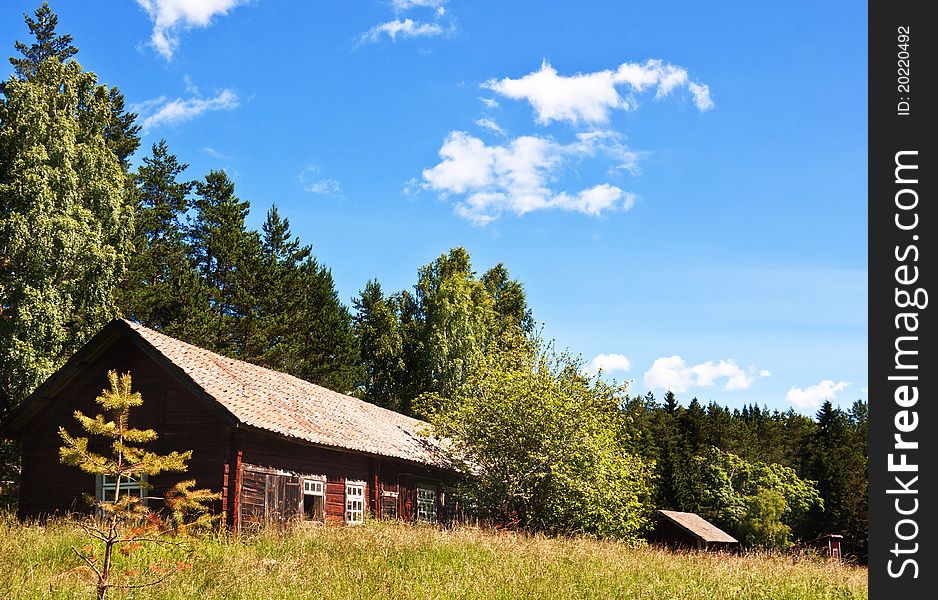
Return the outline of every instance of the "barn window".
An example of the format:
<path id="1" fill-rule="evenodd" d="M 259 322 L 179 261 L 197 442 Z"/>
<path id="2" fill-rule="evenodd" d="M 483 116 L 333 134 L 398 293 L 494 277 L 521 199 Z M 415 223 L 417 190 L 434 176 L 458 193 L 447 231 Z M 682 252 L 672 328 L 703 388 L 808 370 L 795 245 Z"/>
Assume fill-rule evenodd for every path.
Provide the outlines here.
<path id="1" fill-rule="evenodd" d="M 145 490 L 147 482 L 147 475 L 143 474 L 138 478 L 121 477 L 119 493 L 120 497 L 129 496 L 143 499 L 146 502 Z M 111 502 L 115 501 L 115 491 L 117 488 L 117 481 L 114 476 L 102 475 L 98 475 L 96 479 L 96 500 Z"/>
<path id="2" fill-rule="evenodd" d="M 417 487 L 417 520 L 427 522 L 436 522 L 436 490 L 429 488 Z"/>
<path id="3" fill-rule="evenodd" d="M 324 521 L 325 511 L 325 478 L 313 477 L 304 477 L 303 482 L 303 506 L 304 518 L 308 520 L 319 521 Z"/>
<path id="4" fill-rule="evenodd" d="M 362 523 L 364 520 L 364 497 L 365 483 L 360 481 L 356 482 L 347 480 L 345 496 L 346 500 L 345 521 L 352 524 Z"/>

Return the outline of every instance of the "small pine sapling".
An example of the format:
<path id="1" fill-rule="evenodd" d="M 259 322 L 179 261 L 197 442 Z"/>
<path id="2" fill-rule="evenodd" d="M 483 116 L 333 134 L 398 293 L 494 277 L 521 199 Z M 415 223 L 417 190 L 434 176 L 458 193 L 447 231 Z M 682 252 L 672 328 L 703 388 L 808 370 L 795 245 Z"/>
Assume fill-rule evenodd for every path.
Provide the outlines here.
<path id="1" fill-rule="evenodd" d="M 85 533 L 96 541 L 79 549 L 71 548 L 97 575 L 97 598 L 103 599 L 111 587 L 131 589 L 155 585 L 170 575 L 189 566 L 186 561 L 178 561 L 173 569 L 151 565 L 150 573 L 156 575 L 156 579 L 140 583 L 114 583 L 114 550 L 126 556 L 147 543 L 170 546 L 186 551 L 187 546 L 179 541 L 170 539 L 170 535 L 203 529 L 213 523 L 209 508 L 203 503 L 218 499 L 219 495 L 206 490 L 191 490 L 195 482 L 190 480 L 177 484 L 166 495 L 170 516 L 166 521 L 147 507 L 146 498 L 132 495 L 131 490 L 148 489 L 146 478 L 164 472 L 184 472 L 187 468 L 186 461 L 191 458 L 191 451 L 157 454 L 139 446 L 156 440 L 157 435 L 153 430 L 132 428 L 129 423 L 131 409 L 143 405 L 142 395 L 131 390 L 131 375 L 109 371 L 110 387 L 95 399 L 105 413 L 91 418 L 78 411 L 73 414 L 87 434 L 110 441 L 110 452 L 103 453 L 91 452 L 88 437 L 73 437 L 61 426 L 59 432 L 65 444 L 59 449 L 60 461 L 113 483 L 113 495 L 107 485 L 107 496 L 95 500 L 93 514 L 80 524 Z"/>

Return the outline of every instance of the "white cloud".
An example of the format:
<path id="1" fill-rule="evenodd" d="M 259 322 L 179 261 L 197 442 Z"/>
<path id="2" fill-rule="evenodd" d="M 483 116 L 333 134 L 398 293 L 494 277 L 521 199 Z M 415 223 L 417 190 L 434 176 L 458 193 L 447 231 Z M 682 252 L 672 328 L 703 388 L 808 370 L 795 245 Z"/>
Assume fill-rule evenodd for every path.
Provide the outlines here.
<path id="1" fill-rule="evenodd" d="M 768 377 L 771 377 L 772 375 L 770 371 L 765 369 L 763 369 L 759 371 L 759 376 L 764 378 Z"/>
<path id="2" fill-rule="evenodd" d="M 395 11 L 402 12 L 410 10 L 414 8 L 429 8 L 437 10 L 442 9 L 449 0 L 393 0 L 392 5 Z"/>
<path id="3" fill-rule="evenodd" d="M 377 42 L 384 33 L 393 41 L 396 41 L 398 36 L 405 38 L 427 37 L 439 35 L 444 33 L 444 29 L 438 24 L 415 21 L 409 18 L 402 20 L 398 18 L 375 26 L 361 36 L 360 42 Z"/>
<path id="4" fill-rule="evenodd" d="M 748 389 L 754 381 L 752 369 L 748 372 L 740 367 L 732 360 L 709 361 L 688 367 L 679 355 L 657 358 L 651 367 L 644 375 L 644 384 L 652 389 L 664 389 L 679 393 L 687 390 L 692 387 L 712 387 L 719 380 L 726 380 L 722 388 L 727 391 L 735 391 Z"/>
<path id="5" fill-rule="evenodd" d="M 229 89 L 224 89 L 214 97 L 208 98 L 177 98 L 169 101 L 164 97 L 149 100 L 130 106 L 130 110 L 139 114 L 141 126 L 144 132 L 163 125 L 178 124 L 192 119 L 206 112 L 221 110 L 233 110 L 239 106 L 239 97 L 235 92 Z"/>
<path id="6" fill-rule="evenodd" d="M 518 79 L 505 78 L 486 82 L 482 87 L 509 98 L 527 100 L 535 110 L 537 122 L 547 124 L 553 121 L 567 121 L 575 125 L 581 122 L 592 124 L 606 123 L 612 110 L 632 110 L 638 105 L 633 95 L 652 87 L 656 88 L 655 98 L 661 99 L 677 88 L 689 87 L 698 110 L 703 111 L 713 107 L 707 85 L 689 82 L 686 69 L 656 60 L 648 60 L 644 64 L 624 63 L 615 70 L 605 70 L 584 74 L 580 73 L 570 76 L 559 75 L 548 61 L 544 60 L 539 70 L 528 74 Z M 624 98 L 619 91 L 619 86 L 625 86 L 628 95 Z"/>
<path id="7" fill-rule="evenodd" d="M 506 133 L 493 119 L 485 117 L 487 118 L 481 118 L 475 121 L 475 124 L 479 126 L 490 130 L 500 135 L 506 135 Z"/>
<path id="8" fill-rule="evenodd" d="M 304 189 L 309 192 L 324 195 L 341 195 L 341 186 L 339 181 L 335 179 L 322 179 L 305 185 Z"/>
<path id="9" fill-rule="evenodd" d="M 479 100 L 483 102 L 487 108 L 492 109 L 499 108 L 499 104 L 497 100 L 493 98 L 480 97 Z"/>
<path id="10" fill-rule="evenodd" d="M 439 151 L 441 162 L 423 171 L 424 188 L 436 191 L 445 197 L 453 194 L 463 196 L 456 204 L 455 213 L 481 226 L 499 217 L 505 210 L 520 216 L 537 210 L 556 209 L 598 215 L 607 210 L 631 208 L 636 198 L 617 187 L 604 183 L 571 194 L 552 190 L 548 182 L 556 179 L 565 161 L 601 153 L 620 161 L 633 158 L 614 132 L 597 132 L 577 137 L 577 141 L 566 145 L 538 136 L 520 136 L 503 145 L 488 145 L 480 139 L 462 131 L 453 131 L 448 135 Z"/>
<path id="11" fill-rule="evenodd" d="M 341 196 L 342 192 L 341 183 L 337 179 L 320 177 L 321 171 L 320 167 L 315 164 L 309 164 L 298 174 L 298 179 L 305 191 L 320 195 Z"/>
<path id="12" fill-rule="evenodd" d="M 708 85 L 691 82 L 689 85 L 689 89 L 693 96 L 696 107 L 702 112 L 712 109 L 715 105 L 710 95 L 710 91 Z"/>
<path id="13" fill-rule="evenodd" d="M 201 150 L 203 153 L 213 158 L 221 160 L 234 160 L 234 157 L 221 152 L 211 147 L 203 147 Z"/>
<path id="14" fill-rule="evenodd" d="M 196 27 L 207 27 L 215 15 L 225 15 L 238 4 L 243 4 L 245 0 L 137 0 L 138 4 L 144 9 L 154 24 L 150 43 L 165 59 L 170 59 L 178 46 L 180 30 L 190 29 Z"/>
<path id="15" fill-rule="evenodd" d="M 631 360 L 622 354 L 600 354 L 596 356 L 585 366 L 584 371 L 590 375 L 595 375 L 601 370 L 607 373 L 615 371 L 629 371 L 631 367 Z"/>
<path id="16" fill-rule="evenodd" d="M 843 391 L 849 384 L 842 381 L 836 383 L 832 380 L 823 380 L 817 384 L 803 388 L 793 387 L 786 393 L 786 399 L 794 405 L 801 408 L 817 408 L 826 400 L 834 400 L 839 392 Z"/>

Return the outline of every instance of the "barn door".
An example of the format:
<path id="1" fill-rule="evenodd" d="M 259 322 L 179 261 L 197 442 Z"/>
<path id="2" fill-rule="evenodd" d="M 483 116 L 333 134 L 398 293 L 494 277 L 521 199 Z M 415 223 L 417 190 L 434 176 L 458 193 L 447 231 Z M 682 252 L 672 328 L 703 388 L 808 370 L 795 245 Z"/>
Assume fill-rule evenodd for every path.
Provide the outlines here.
<path id="1" fill-rule="evenodd" d="M 288 524 L 299 515 L 302 505 L 302 482 L 299 476 L 263 468 L 246 465 L 242 467 L 241 501 L 239 507 L 239 522 L 245 525 L 264 525 L 270 527 L 280 527 Z"/>
<path id="2" fill-rule="evenodd" d="M 281 505 L 280 509 L 281 519 L 281 525 L 287 525 L 300 516 L 302 503 L 302 483 L 300 477 L 289 475 L 281 475 Z"/>

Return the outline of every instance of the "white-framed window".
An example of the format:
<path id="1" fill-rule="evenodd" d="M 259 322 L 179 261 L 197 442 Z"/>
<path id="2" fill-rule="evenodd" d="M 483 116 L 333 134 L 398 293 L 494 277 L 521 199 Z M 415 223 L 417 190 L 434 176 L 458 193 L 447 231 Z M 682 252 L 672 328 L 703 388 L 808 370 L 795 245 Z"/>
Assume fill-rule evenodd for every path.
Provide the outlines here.
<path id="1" fill-rule="evenodd" d="M 363 523 L 364 519 L 365 501 L 365 482 L 361 481 L 346 481 L 345 492 L 345 519 L 346 523 L 354 524 Z"/>
<path id="2" fill-rule="evenodd" d="M 325 493 L 326 481 L 325 477 L 303 476 L 303 508 L 304 518 L 308 520 L 319 521 L 324 521 L 325 517 Z"/>
<path id="3" fill-rule="evenodd" d="M 429 488 L 417 487 L 417 520 L 427 522 L 436 522 L 436 500 L 437 494 L 435 489 Z"/>
<path id="4" fill-rule="evenodd" d="M 129 496 L 143 499 L 146 503 L 146 493 L 147 475 L 143 474 L 138 478 L 121 477 L 120 486 L 118 494 L 122 497 Z M 96 500 L 101 501 L 112 502 L 116 500 L 115 495 L 115 491 L 117 488 L 117 481 L 116 477 L 107 475 L 98 475 L 96 478 Z"/>

